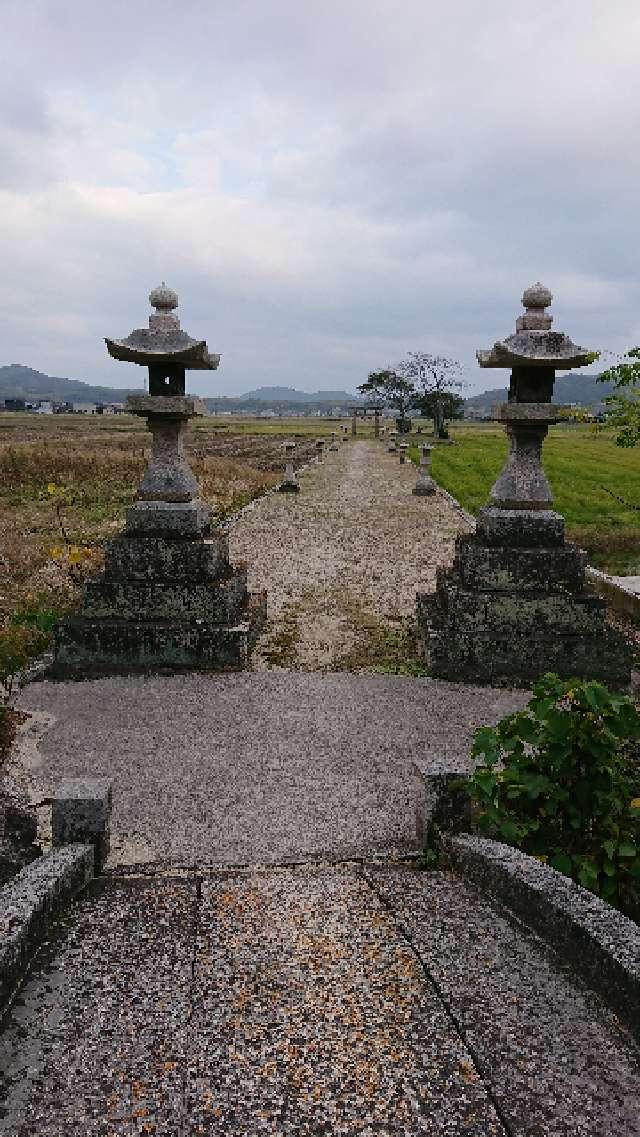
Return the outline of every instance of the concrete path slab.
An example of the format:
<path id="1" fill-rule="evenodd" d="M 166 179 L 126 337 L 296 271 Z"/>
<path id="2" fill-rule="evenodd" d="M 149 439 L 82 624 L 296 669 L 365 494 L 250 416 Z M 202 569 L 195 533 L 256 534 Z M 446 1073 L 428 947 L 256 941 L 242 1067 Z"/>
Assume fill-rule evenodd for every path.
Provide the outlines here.
<path id="1" fill-rule="evenodd" d="M 454 876 L 344 865 L 211 873 L 182 877 L 106 878 L 76 904 L 23 991 L 0 1036 L 0 1069 L 4 1072 L 0 1132 L 15 1137 L 197 1137 L 272 1135 L 276 1137 L 423 1137 L 637 1137 L 640 1132 L 640 1072 L 637 1048 L 595 997 L 584 991 L 550 953 Z"/>
<path id="2" fill-rule="evenodd" d="M 481 1076 L 491 1088 L 509 1133 L 517 1137 L 569 1137 L 636 1137 L 640 1132 L 640 1052 L 623 1026 L 593 993 L 584 988 L 550 948 L 465 881 L 451 873 L 416 873 L 405 868 L 380 866 L 366 871 L 367 880 L 391 912 L 430 976 L 470 1050 Z"/>
<path id="3" fill-rule="evenodd" d="M 434 758 L 454 769 L 465 768 L 474 727 L 493 722 L 526 702 L 525 694 L 400 677 L 275 672 L 262 674 L 197 675 L 113 678 L 81 683 L 37 683 L 23 689 L 19 707 L 32 713 L 10 772 L 36 796 L 45 798 L 61 778 L 88 774 L 114 779 L 111 864 L 159 861 L 187 865 L 279 863 L 310 858 L 342 859 L 415 849 L 415 793 L 411 773 L 412 760 Z"/>

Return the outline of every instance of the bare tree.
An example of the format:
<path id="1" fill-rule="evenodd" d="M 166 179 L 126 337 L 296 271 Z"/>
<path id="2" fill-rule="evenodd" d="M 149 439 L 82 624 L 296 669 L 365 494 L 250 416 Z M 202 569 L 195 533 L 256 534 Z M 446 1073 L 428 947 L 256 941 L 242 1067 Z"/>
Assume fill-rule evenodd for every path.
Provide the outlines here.
<path id="1" fill-rule="evenodd" d="M 460 417 L 463 401 L 457 393 L 464 388 L 461 364 L 456 360 L 423 352 L 409 352 L 403 361 L 398 365 L 397 370 L 418 392 L 412 403 L 433 419 L 435 437 L 447 438 L 446 420 L 455 417 Z"/>

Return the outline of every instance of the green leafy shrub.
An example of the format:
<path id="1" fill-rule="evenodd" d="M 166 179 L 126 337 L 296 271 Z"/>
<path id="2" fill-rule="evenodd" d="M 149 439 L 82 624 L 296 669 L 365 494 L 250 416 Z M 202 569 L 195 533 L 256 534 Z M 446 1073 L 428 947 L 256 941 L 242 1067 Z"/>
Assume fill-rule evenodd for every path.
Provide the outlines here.
<path id="1" fill-rule="evenodd" d="M 470 781 L 470 794 L 479 807 L 479 825 L 484 832 L 537 857 L 634 917 L 638 914 L 638 883 L 640 879 L 640 798 L 638 794 L 640 716 L 631 698 L 613 693 L 597 681 L 563 680 L 549 673 L 534 686 L 532 699 L 524 710 L 506 717 L 495 728 L 483 727 L 475 735 L 472 754 L 480 763 Z"/>
<path id="2" fill-rule="evenodd" d="M 0 630 L 0 698 L 0 702 L 7 702 L 11 697 L 17 676 L 30 662 L 45 650 L 50 641 L 50 634 L 34 625 L 12 625 Z"/>
<path id="3" fill-rule="evenodd" d="M 6 626 L 0 629 L 0 702 L 10 700 L 18 674 L 47 649 L 51 642 L 54 627 L 65 611 L 65 602 L 57 602 L 55 595 L 43 591 L 36 594 L 29 594 L 21 605 L 13 611 Z"/>
<path id="4" fill-rule="evenodd" d="M 61 606 L 51 606 L 51 597 L 46 593 L 39 593 L 35 595 L 29 595 L 21 606 L 15 609 L 10 618 L 11 627 L 30 629 L 49 637 L 64 611 Z"/>

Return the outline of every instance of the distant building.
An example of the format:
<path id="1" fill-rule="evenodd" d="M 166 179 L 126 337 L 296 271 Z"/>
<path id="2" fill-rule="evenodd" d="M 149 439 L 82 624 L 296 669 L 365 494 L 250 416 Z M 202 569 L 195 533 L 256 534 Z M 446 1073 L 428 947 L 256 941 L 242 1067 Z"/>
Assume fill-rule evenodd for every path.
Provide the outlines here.
<path id="1" fill-rule="evenodd" d="M 4 407 L 5 411 L 18 412 L 24 412 L 26 409 L 26 400 L 18 398 L 9 398 L 4 400 Z"/>
<path id="2" fill-rule="evenodd" d="M 127 407 L 122 403 L 96 403 L 95 413 L 99 414 L 108 415 L 125 413 Z"/>

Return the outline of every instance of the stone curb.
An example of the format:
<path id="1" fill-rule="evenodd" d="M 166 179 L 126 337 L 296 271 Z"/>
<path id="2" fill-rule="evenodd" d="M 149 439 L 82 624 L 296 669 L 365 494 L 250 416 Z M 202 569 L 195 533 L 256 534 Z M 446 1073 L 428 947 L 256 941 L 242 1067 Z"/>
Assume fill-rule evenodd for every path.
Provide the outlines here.
<path id="1" fill-rule="evenodd" d="M 445 848 L 454 869 L 502 902 L 567 960 L 587 985 L 597 991 L 640 1041 L 640 927 L 594 895 L 560 873 L 521 851 L 491 840 L 470 835 L 455 835 L 445 838 Z"/>
<path id="2" fill-rule="evenodd" d="M 6 1011 L 15 995 L 34 955 L 55 919 L 77 892 L 82 890 L 94 875 L 94 849 L 92 845 L 73 844 L 53 850 L 26 867 L 11 881 L 0 889 L 0 1015 Z"/>
<path id="3" fill-rule="evenodd" d="M 476 525 L 476 518 L 463 507 L 452 494 L 441 486 L 434 477 L 436 482 L 440 495 L 444 497 L 455 510 L 461 514 L 465 521 L 469 524 L 473 531 L 475 531 Z"/>
<path id="4" fill-rule="evenodd" d="M 454 784 L 461 781 L 467 783 L 469 776 L 469 769 L 459 770 L 452 769 L 450 764 L 433 758 L 415 760 L 412 764 L 415 786 L 416 814 L 416 834 L 418 842 L 424 847 L 429 844 L 431 826 L 435 826 L 440 833 L 456 833 L 469 830 L 471 826 L 471 803 L 466 787 Z"/>
<path id="5" fill-rule="evenodd" d="M 626 589 L 609 575 L 591 566 L 586 566 L 586 579 L 595 591 L 606 597 L 613 609 L 620 613 L 636 619 L 640 619 L 640 596 Z"/>

